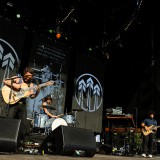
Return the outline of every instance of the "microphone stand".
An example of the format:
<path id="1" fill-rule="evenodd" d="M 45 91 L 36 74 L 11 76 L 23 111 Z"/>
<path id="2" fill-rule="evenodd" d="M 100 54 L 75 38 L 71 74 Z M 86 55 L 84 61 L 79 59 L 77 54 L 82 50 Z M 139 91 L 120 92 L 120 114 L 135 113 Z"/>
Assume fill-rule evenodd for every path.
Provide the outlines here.
<path id="1" fill-rule="evenodd" d="M 21 78 L 21 76 L 15 76 L 13 77 L 5 79 L 7 80 L 11 80 L 10 92 L 9 97 L 9 101 L 7 105 L 7 109 L 6 118 L 8 116 L 8 112 L 11 100 L 12 92 L 14 79 L 19 78 Z"/>
<path id="2" fill-rule="evenodd" d="M 8 116 L 8 112 L 10 105 L 11 98 L 13 86 L 14 79 L 18 77 L 13 78 L 9 79 L 11 80 L 10 92 L 9 97 L 9 101 L 7 105 L 7 109 L 6 118 Z"/>

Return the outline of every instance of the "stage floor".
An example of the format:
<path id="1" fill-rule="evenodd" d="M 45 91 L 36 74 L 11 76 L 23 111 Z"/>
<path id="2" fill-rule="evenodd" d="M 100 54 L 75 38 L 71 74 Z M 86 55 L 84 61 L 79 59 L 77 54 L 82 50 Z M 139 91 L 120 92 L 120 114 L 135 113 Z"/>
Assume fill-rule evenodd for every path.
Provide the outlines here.
<path id="1" fill-rule="evenodd" d="M 90 159 L 97 160 L 121 160 L 121 159 L 126 160 L 130 160 L 137 159 L 135 160 L 145 159 L 140 156 L 141 155 L 131 156 L 133 157 L 121 156 L 106 155 L 100 154 L 96 154 L 92 157 L 77 157 L 69 156 L 53 155 L 46 155 L 48 154 L 40 155 L 23 154 L 4 154 L 2 155 L 1 153 L 0 158 L 0 160 L 54 160 L 52 159 L 57 160 L 74 160 L 81 159 L 86 160 Z M 160 158 L 160 156 L 155 156 L 151 159 L 159 160 Z"/>

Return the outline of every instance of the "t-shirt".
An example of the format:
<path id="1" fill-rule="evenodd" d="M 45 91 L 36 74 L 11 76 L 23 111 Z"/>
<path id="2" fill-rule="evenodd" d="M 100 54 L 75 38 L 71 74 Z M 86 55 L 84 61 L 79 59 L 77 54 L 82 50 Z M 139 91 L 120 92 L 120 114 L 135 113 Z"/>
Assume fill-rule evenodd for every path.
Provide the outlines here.
<path id="1" fill-rule="evenodd" d="M 26 97 L 22 98 L 18 101 L 18 104 L 26 105 Z M 29 87 L 30 87 L 30 83 L 34 83 L 32 84 L 37 85 L 39 84 L 37 80 L 33 79 L 31 81 L 27 83 L 25 82 L 28 86 Z M 23 77 L 21 77 L 18 83 L 19 84 L 21 84 L 23 81 Z"/>
<path id="2" fill-rule="evenodd" d="M 148 127 L 152 125 L 157 126 L 157 121 L 155 119 L 147 118 L 142 122 Z"/>

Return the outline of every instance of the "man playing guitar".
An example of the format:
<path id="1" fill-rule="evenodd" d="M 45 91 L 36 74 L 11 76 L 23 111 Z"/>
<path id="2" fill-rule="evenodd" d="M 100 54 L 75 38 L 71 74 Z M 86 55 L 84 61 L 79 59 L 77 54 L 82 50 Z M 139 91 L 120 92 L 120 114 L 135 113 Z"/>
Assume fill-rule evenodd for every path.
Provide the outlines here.
<path id="1" fill-rule="evenodd" d="M 20 141 L 18 141 L 18 147 L 22 147 L 21 146 L 25 139 L 25 136 L 27 132 L 27 125 L 26 121 L 27 117 L 26 102 L 26 97 L 22 98 L 16 102 L 10 105 L 8 101 L 9 106 L 8 107 L 6 118 L 16 118 L 21 119 L 20 132 Z M 20 90 L 23 84 L 28 85 L 26 86 L 30 87 L 34 86 L 35 82 L 33 80 L 33 70 L 30 68 L 25 68 L 23 74 L 23 76 L 16 76 L 9 78 L 3 81 L 5 86 L 9 87 L 11 92 L 15 90 L 18 91 Z M 40 88 L 41 87 L 37 86 L 36 89 L 32 89 L 28 91 L 29 93 L 30 98 L 34 98 L 39 94 Z M 11 95 L 6 95 L 8 96 L 7 98 Z"/>
<path id="2" fill-rule="evenodd" d="M 154 118 L 155 114 L 154 111 L 150 111 L 148 115 L 148 118 L 144 119 L 141 124 L 143 137 L 143 147 L 142 145 L 143 152 L 142 157 L 146 157 L 148 155 L 149 158 L 152 158 L 153 150 L 153 143 L 155 135 L 154 132 L 156 132 L 157 128 L 157 122 Z M 150 148 L 148 151 L 148 147 L 150 146 Z"/>

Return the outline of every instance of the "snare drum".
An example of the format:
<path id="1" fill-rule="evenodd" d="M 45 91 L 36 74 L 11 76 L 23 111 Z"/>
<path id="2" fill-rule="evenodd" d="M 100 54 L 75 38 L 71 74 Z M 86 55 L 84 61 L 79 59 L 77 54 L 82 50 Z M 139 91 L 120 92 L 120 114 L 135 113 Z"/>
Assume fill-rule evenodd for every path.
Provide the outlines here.
<path id="1" fill-rule="evenodd" d="M 48 119 L 48 115 L 44 114 L 35 114 L 34 123 L 34 127 L 43 128 L 45 128 L 45 125 L 49 118 Z"/>
<path id="2" fill-rule="evenodd" d="M 62 118 L 64 118 L 68 124 L 73 124 L 74 122 L 74 117 L 71 115 L 66 115 Z"/>

